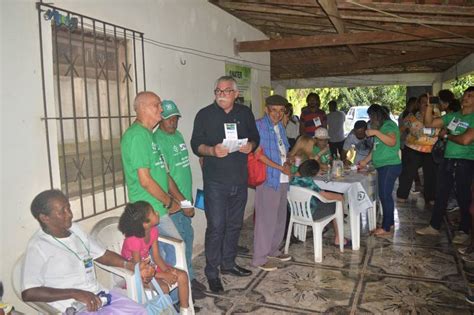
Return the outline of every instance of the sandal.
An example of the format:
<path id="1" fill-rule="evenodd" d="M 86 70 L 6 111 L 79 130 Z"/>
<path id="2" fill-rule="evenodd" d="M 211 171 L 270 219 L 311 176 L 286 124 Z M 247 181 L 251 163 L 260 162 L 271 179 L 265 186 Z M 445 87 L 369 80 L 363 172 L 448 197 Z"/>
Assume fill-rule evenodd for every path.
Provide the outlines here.
<path id="1" fill-rule="evenodd" d="M 392 235 L 392 232 L 390 231 L 386 231 L 382 228 L 378 228 L 374 231 L 373 231 L 372 235 L 376 236 L 377 237 L 383 237 L 387 236 Z"/>
<path id="2" fill-rule="evenodd" d="M 352 248 L 352 241 L 353 240 L 349 239 L 344 238 L 345 243 L 343 247 L 346 249 L 348 249 Z M 334 247 L 339 248 L 339 244 L 333 244 Z"/>

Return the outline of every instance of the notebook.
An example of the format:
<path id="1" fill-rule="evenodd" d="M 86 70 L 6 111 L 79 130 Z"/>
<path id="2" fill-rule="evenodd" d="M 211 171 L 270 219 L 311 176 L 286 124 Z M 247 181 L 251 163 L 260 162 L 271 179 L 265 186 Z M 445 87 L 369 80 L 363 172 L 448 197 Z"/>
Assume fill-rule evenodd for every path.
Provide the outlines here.
<path id="1" fill-rule="evenodd" d="M 194 207 L 202 210 L 205 210 L 204 197 L 204 191 L 201 189 L 197 189 L 196 193 L 195 204 L 194 202 Z"/>

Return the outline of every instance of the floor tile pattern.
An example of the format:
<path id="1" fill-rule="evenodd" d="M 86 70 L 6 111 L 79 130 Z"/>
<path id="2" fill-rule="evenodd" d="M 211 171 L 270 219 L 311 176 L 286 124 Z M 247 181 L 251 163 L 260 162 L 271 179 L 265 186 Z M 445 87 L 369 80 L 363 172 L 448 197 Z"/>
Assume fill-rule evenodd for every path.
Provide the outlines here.
<path id="1" fill-rule="evenodd" d="M 346 250 L 342 253 L 332 245 L 334 241 L 332 228 L 324 235 L 323 259 L 322 263 L 314 263 L 312 239 L 308 238 L 305 243 L 291 244 L 289 252 L 293 257 L 293 261 L 279 264 L 279 270 L 271 272 L 265 272 L 251 266 L 251 253 L 237 256 L 237 263 L 253 271 L 252 276 L 242 278 L 225 275 L 221 278 L 226 291 L 218 296 L 207 290 L 205 299 L 196 301 L 196 305 L 202 308 L 200 314 L 383 314 L 472 314 L 474 310 L 464 300 L 465 294 L 471 292 L 466 277 L 474 278 L 474 265 L 464 265 L 456 249 L 451 242 L 453 226 L 443 227 L 441 235 L 434 237 L 420 237 L 414 231 L 429 222 L 430 212 L 417 205 L 423 204 L 412 199 L 409 203 L 397 205 L 395 231 L 392 238 L 376 238 L 368 235 L 367 219 L 363 217 L 361 229 L 361 246 L 359 251 Z M 253 221 L 251 217 L 245 223 L 239 243 L 253 250 Z M 193 260 L 198 280 L 207 285 L 207 281 L 204 275 L 205 257 L 201 254 Z M 449 214 L 448 222 L 453 223 L 458 221 L 457 214 Z M 345 236 L 350 235 L 346 221 Z"/>

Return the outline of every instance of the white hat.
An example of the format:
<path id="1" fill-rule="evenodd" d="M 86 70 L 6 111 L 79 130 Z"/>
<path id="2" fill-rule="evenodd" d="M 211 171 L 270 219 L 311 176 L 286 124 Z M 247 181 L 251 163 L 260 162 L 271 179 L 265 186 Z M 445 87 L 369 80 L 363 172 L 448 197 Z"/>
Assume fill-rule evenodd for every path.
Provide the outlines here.
<path id="1" fill-rule="evenodd" d="M 316 129 L 315 133 L 314 138 L 319 139 L 328 139 L 330 138 L 328 134 L 328 130 L 325 128 L 321 127 L 317 129 Z"/>

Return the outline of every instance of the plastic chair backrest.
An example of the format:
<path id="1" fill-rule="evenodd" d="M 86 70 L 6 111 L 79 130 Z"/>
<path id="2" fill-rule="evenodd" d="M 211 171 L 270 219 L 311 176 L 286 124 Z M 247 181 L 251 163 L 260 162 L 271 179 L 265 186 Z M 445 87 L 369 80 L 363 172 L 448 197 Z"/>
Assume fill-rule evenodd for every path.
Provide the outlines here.
<path id="1" fill-rule="evenodd" d="M 294 217 L 294 219 L 303 222 L 312 223 L 313 221 L 310 205 L 311 200 L 312 196 L 316 198 L 315 192 L 310 189 L 294 186 L 290 186 L 287 198 L 290 205 L 291 212 Z"/>
<path id="2" fill-rule="evenodd" d="M 91 236 L 101 243 L 107 249 L 115 252 L 120 254 L 123 243 L 124 237 L 122 233 L 118 229 L 119 217 L 108 217 L 96 223 L 91 232 Z"/>

